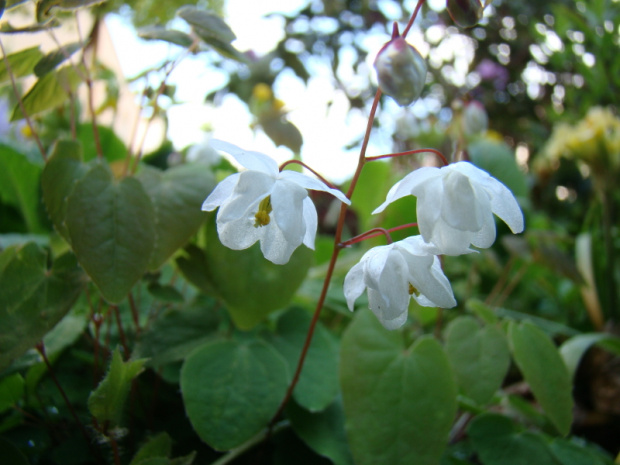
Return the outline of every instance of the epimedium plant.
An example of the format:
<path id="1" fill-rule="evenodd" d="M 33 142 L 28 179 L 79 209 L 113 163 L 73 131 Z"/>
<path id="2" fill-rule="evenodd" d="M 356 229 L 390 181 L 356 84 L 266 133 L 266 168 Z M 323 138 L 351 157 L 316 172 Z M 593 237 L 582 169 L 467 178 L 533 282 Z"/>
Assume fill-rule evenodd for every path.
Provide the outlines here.
<path id="1" fill-rule="evenodd" d="M 372 102 L 355 172 L 344 193 L 297 158 L 278 166 L 269 156 L 237 147 L 230 141 L 209 141 L 210 149 L 229 154 L 243 167 L 238 171 L 222 157 L 161 167 L 157 154 L 143 156 L 142 148 L 127 150 L 114 134 L 99 125 L 93 101 L 94 70 L 84 58 L 90 44 L 80 42 L 44 56 L 37 47 L 4 54 L 0 77 L 8 82 L 17 102 L 10 119 L 24 122 L 38 151 L 3 143 L 0 151 L 2 201 L 19 214 L 24 225 L 19 234 L 2 235 L 0 260 L 0 453 L 15 463 L 213 464 L 300 461 L 342 464 L 498 464 L 530 462 L 544 464 L 613 463 L 607 453 L 572 435 L 573 381 L 581 355 L 595 343 L 618 353 L 618 338 L 601 334 L 574 334 L 558 349 L 550 336 L 558 334 L 542 321 L 510 315 L 474 299 L 458 300 L 448 278 L 454 261 L 492 246 L 498 234 L 494 214 L 516 234 L 524 230 L 524 214 L 509 187 L 470 161 L 465 140 L 447 157 L 433 148 L 370 156 L 366 154 L 383 93 L 406 107 L 424 92 L 427 64 L 406 38 L 425 2 L 418 0 L 401 34 L 397 25 L 375 61 L 379 87 Z M 166 76 L 150 101 L 153 116 L 160 112 L 158 100 L 166 91 L 166 78 L 186 53 L 201 53 L 207 46 L 231 60 L 249 60 L 231 45 L 235 34 L 218 15 L 194 6 L 183 6 L 177 13 L 191 28 L 191 32 L 149 27 L 141 35 L 186 47 L 179 58 L 166 64 Z M 32 27 L 3 27 L 0 32 L 15 34 L 52 29 L 79 8 L 91 8 L 95 1 L 37 1 Z M 273 140 L 299 149 L 300 137 L 269 92 L 257 88 L 253 97 L 261 115 L 274 112 L 279 125 Z M 380 186 L 374 184 L 384 159 L 402 160 L 429 154 L 440 166 L 420 166 L 396 182 L 387 175 Z M 477 24 L 488 2 L 447 1 L 447 10 L 459 26 Z M 59 108 L 70 109 L 68 130 L 49 141 L 40 136 L 46 123 L 37 115 Z M 84 82 L 93 138 L 77 134 L 75 89 Z M 317 234 L 327 215 L 317 211 L 321 194 L 336 218 L 330 239 Z M 356 235 L 348 220 L 350 211 L 367 212 L 368 230 Z M 471 133 L 486 124 L 475 103 L 466 113 Z M 529 402 L 505 382 L 511 378 L 523 379 L 533 400 Z M 19 91 L 20 79 L 34 74 L 38 78 L 27 92 Z M 431 327 L 424 325 L 422 308 L 435 309 Z M 360 191 L 367 180 L 380 195 Z M 3 11 L 26 2 L 2 2 Z M 301 166 L 312 174 L 294 171 Z"/>

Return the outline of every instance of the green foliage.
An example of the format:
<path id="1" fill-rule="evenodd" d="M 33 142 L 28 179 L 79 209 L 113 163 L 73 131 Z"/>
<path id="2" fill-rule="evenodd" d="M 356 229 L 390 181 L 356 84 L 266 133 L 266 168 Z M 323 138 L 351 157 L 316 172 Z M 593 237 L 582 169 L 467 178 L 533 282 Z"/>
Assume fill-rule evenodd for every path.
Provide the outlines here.
<path id="1" fill-rule="evenodd" d="M 332 403 L 339 390 L 338 378 L 339 352 L 338 343 L 328 331 L 318 322 L 316 330 L 298 384 L 293 394 L 295 401 L 304 408 L 312 412 L 322 411 Z M 280 353 L 287 362 L 290 373 L 294 373 L 310 324 L 311 316 L 308 312 L 300 308 L 292 308 L 279 318 L 277 324 L 275 332 L 269 339 L 271 343 Z"/>
<path id="2" fill-rule="evenodd" d="M 81 264 L 99 288 L 105 298 L 111 302 L 118 303 L 123 299 L 146 270 L 155 246 L 155 215 L 152 204 L 141 183 L 133 178 L 125 178 L 119 182 L 115 181 L 107 165 L 95 164 L 76 184 L 68 200 L 65 221 L 73 249 Z"/>
<path id="3" fill-rule="evenodd" d="M 446 445 L 446 440 L 456 413 L 456 383 L 447 357 L 442 347 L 435 339 L 428 337 L 419 338 L 411 347 L 404 347 L 402 338 L 398 333 L 386 331 L 369 311 L 360 311 L 342 337 L 341 378 L 347 433 L 355 462 L 359 464 L 389 463 L 394 464 L 432 464 L 437 463 Z"/>
<path id="4" fill-rule="evenodd" d="M 78 69 L 71 66 L 66 66 L 54 72 L 50 72 L 39 78 L 26 94 L 22 98 L 23 108 L 28 115 L 34 115 L 56 107 L 64 103 L 69 97 L 69 92 L 73 93 L 82 79 L 81 73 Z M 19 120 L 24 118 L 21 105 L 17 105 L 14 110 L 10 120 L 13 121 Z"/>
<path id="5" fill-rule="evenodd" d="M 202 202 L 215 186 L 214 176 L 200 165 L 186 164 L 162 171 L 146 166 L 142 169 L 138 176 L 153 204 L 155 215 L 155 222 L 158 233 L 156 243 L 149 264 L 149 269 L 153 270 L 162 266 L 174 252 L 186 244 L 197 231 L 206 218 L 206 214 L 200 210 Z"/>
<path id="6" fill-rule="evenodd" d="M 54 69 L 63 62 L 71 57 L 74 53 L 82 48 L 81 43 L 71 43 L 56 50 L 46 55 L 40 59 L 34 67 L 33 71 L 38 78 L 42 77 Z"/>
<path id="7" fill-rule="evenodd" d="M 39 160 L 35 160 L 7 145 L 0 143 L 0 198 L 3 203 L 13 206 L 19 211 L 28 230 L 35 233 L 39 233 L 45 230 L 39 213 L 40 199 L 38 186 L 41 173 L 41 164 Z"/>
<path id="8" fill-rule="evenodd" d="M 571 380 L 568 371 L 557 350 L 548 336 L 531 323 L 509 323 L 508 335 L 514 359 L 533 392 L 537 400 L 559 432 L 563 435 L 569 434 L 572 421 L 572 411 L 573 405 Z"/>
<path id="9" fill-rule="evenodd" d="M 36 64 L 44 57 L 38 46 L 34 46 L 8 55 L 0 61 L 0 83 L 4 83 L 10 80 L 10 75 L 6 66 L 7 59 L 14 78 L 20 78 L 28 75 L 32 73 Z"/>
<path id="10" fill-rule="evenodd" d="M 84 278 L 73 255 L 66 254 L 53 260 L 52 267 L 48 268 L 48 253 L 35 243 L 28 243 L 22 246 L 11 246 L 0 253 L 0 287 L 3 291 L 0 300 L 0 370 L 6 368 L 10 362 L 40 341 L 46 333 L 52 329 L 71 308 L 82 291 L 84 284 Z"/>
<path id="11" fill-rule="evenodd" d="M 270 313 L 286 306 L 306 276 L 311 264 L 313 256 L 312 251 L 303 246 L 295 250 L 289 262 L 284 265 L 276 265 L 264 259 L 258 243 L 245 250 L 232 250 L 222 245 L 218 238 L 214 221 L 210 221 L 207 230 L 207 244 L 204 253 L 204 265 L 209 282 L 224 301 L 237 327 L 241 329 L 250 329 L 260 322 Z M 202 265 L 192 263 L 191 267 L 198 267 Z"/>
<path id="12" fill-rule="evenodd" d="M 481 327 L 473 317 L 459 317 L 451 322 L 446 328 L 445 337 L 445 349 L 455 374 L 461 392 L 479 404 L 486 405 L 501 386 L 510 366 L 510 355 L 505 335 L 501 330 L 494 326 Z"/>
<path id="13" fill-rule="evenodd" d="M 274 414 L 286 391 L 289 375 L 287 364 L 274 348 L 261 341 L 246 342 L 234 340 L 209 343 L 197 349 L 186 359 L 181 372 L 181 389 L 187 414 L 195 430 L 202 439 L 216 450 L 228 450 L 240 445 L 260 432 Z"/>
<path id="14" fill-rule="evenodd" d="M 133 380 L 143 371 L 143 367 L 146 360 L 142 359 L 124 362 L 120 351 L 117 347 L 113 354 L 109 369 L 106 375 L 97 387 L 91 394 L 88 399 L 88 409 L 95 419 L 102 424 L 117 426 L 121 425 L 124 405 L 130 390 Z"/>

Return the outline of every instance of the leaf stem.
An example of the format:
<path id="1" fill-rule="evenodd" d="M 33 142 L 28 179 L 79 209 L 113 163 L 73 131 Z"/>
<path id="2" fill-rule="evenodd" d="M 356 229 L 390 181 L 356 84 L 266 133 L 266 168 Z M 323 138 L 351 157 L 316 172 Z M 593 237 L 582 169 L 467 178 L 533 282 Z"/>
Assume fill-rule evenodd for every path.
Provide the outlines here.
<path id="1" fill-rule="evenodd" d="M 22 98 L 17 87 L 16 81 L 4 46 L 0 39 L 0 48 L 2 52 L 5 65 L 8 74 L 10 78 L 14 94 L 15 95 L 20 109 L 24 117 L 34 139 L 41 154 L 44 161 L 47 161 L 47 155 L 40 139 L 25 108 Z"/>

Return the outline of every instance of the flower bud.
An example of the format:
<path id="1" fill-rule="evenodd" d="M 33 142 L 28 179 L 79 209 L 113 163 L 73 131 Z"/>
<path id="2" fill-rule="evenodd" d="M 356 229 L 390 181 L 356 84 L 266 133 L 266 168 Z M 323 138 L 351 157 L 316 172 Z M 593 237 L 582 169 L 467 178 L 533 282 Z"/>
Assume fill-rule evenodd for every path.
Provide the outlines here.
<path id="1" fill-rule="evenodd" d="M 447 0 L 447 9 L 453 21 L 461 28 L 467 28 L 475 26 L 479 21 L 482 18 L 484 7 L 480 0 Z"/>
<path id="2" fill-rule="evenodd" d="M 374 64 L 377 71 L 379 86 L 382 92 L 395 99 L 400 106 L 407 106 L 420 96 L 426 80 L 427 66 L 425 61 L 417 50 L 401 37 L 397 37 L 386 44 L 378 54 Z"/>
<path id="3" fill-rule="evenodd" d="M 464 133 L 467 135 L 473 135 L 486 132 L 488 128 L 488 116 L 482 104 L 477 101 L 470 101 L 465 107 L 463 111 L 462 124 Z"/>

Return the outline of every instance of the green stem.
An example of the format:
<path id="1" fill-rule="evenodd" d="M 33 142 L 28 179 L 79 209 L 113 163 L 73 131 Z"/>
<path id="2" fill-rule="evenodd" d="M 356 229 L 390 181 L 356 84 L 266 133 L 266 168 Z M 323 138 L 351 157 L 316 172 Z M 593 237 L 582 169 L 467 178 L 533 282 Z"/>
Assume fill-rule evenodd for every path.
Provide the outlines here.
<path id="1" fill-rule="evenodd" d="M 603 208 L 603 228 L 606 257 L 606 272 L 607 306 L 609 309 L 609 318 L 614 322 L 618 322 L 617 299 L 615 276 L 615 250 L 613 232 L 613 190 L 606 185 L 604 189 L 602 198 Z"/>

